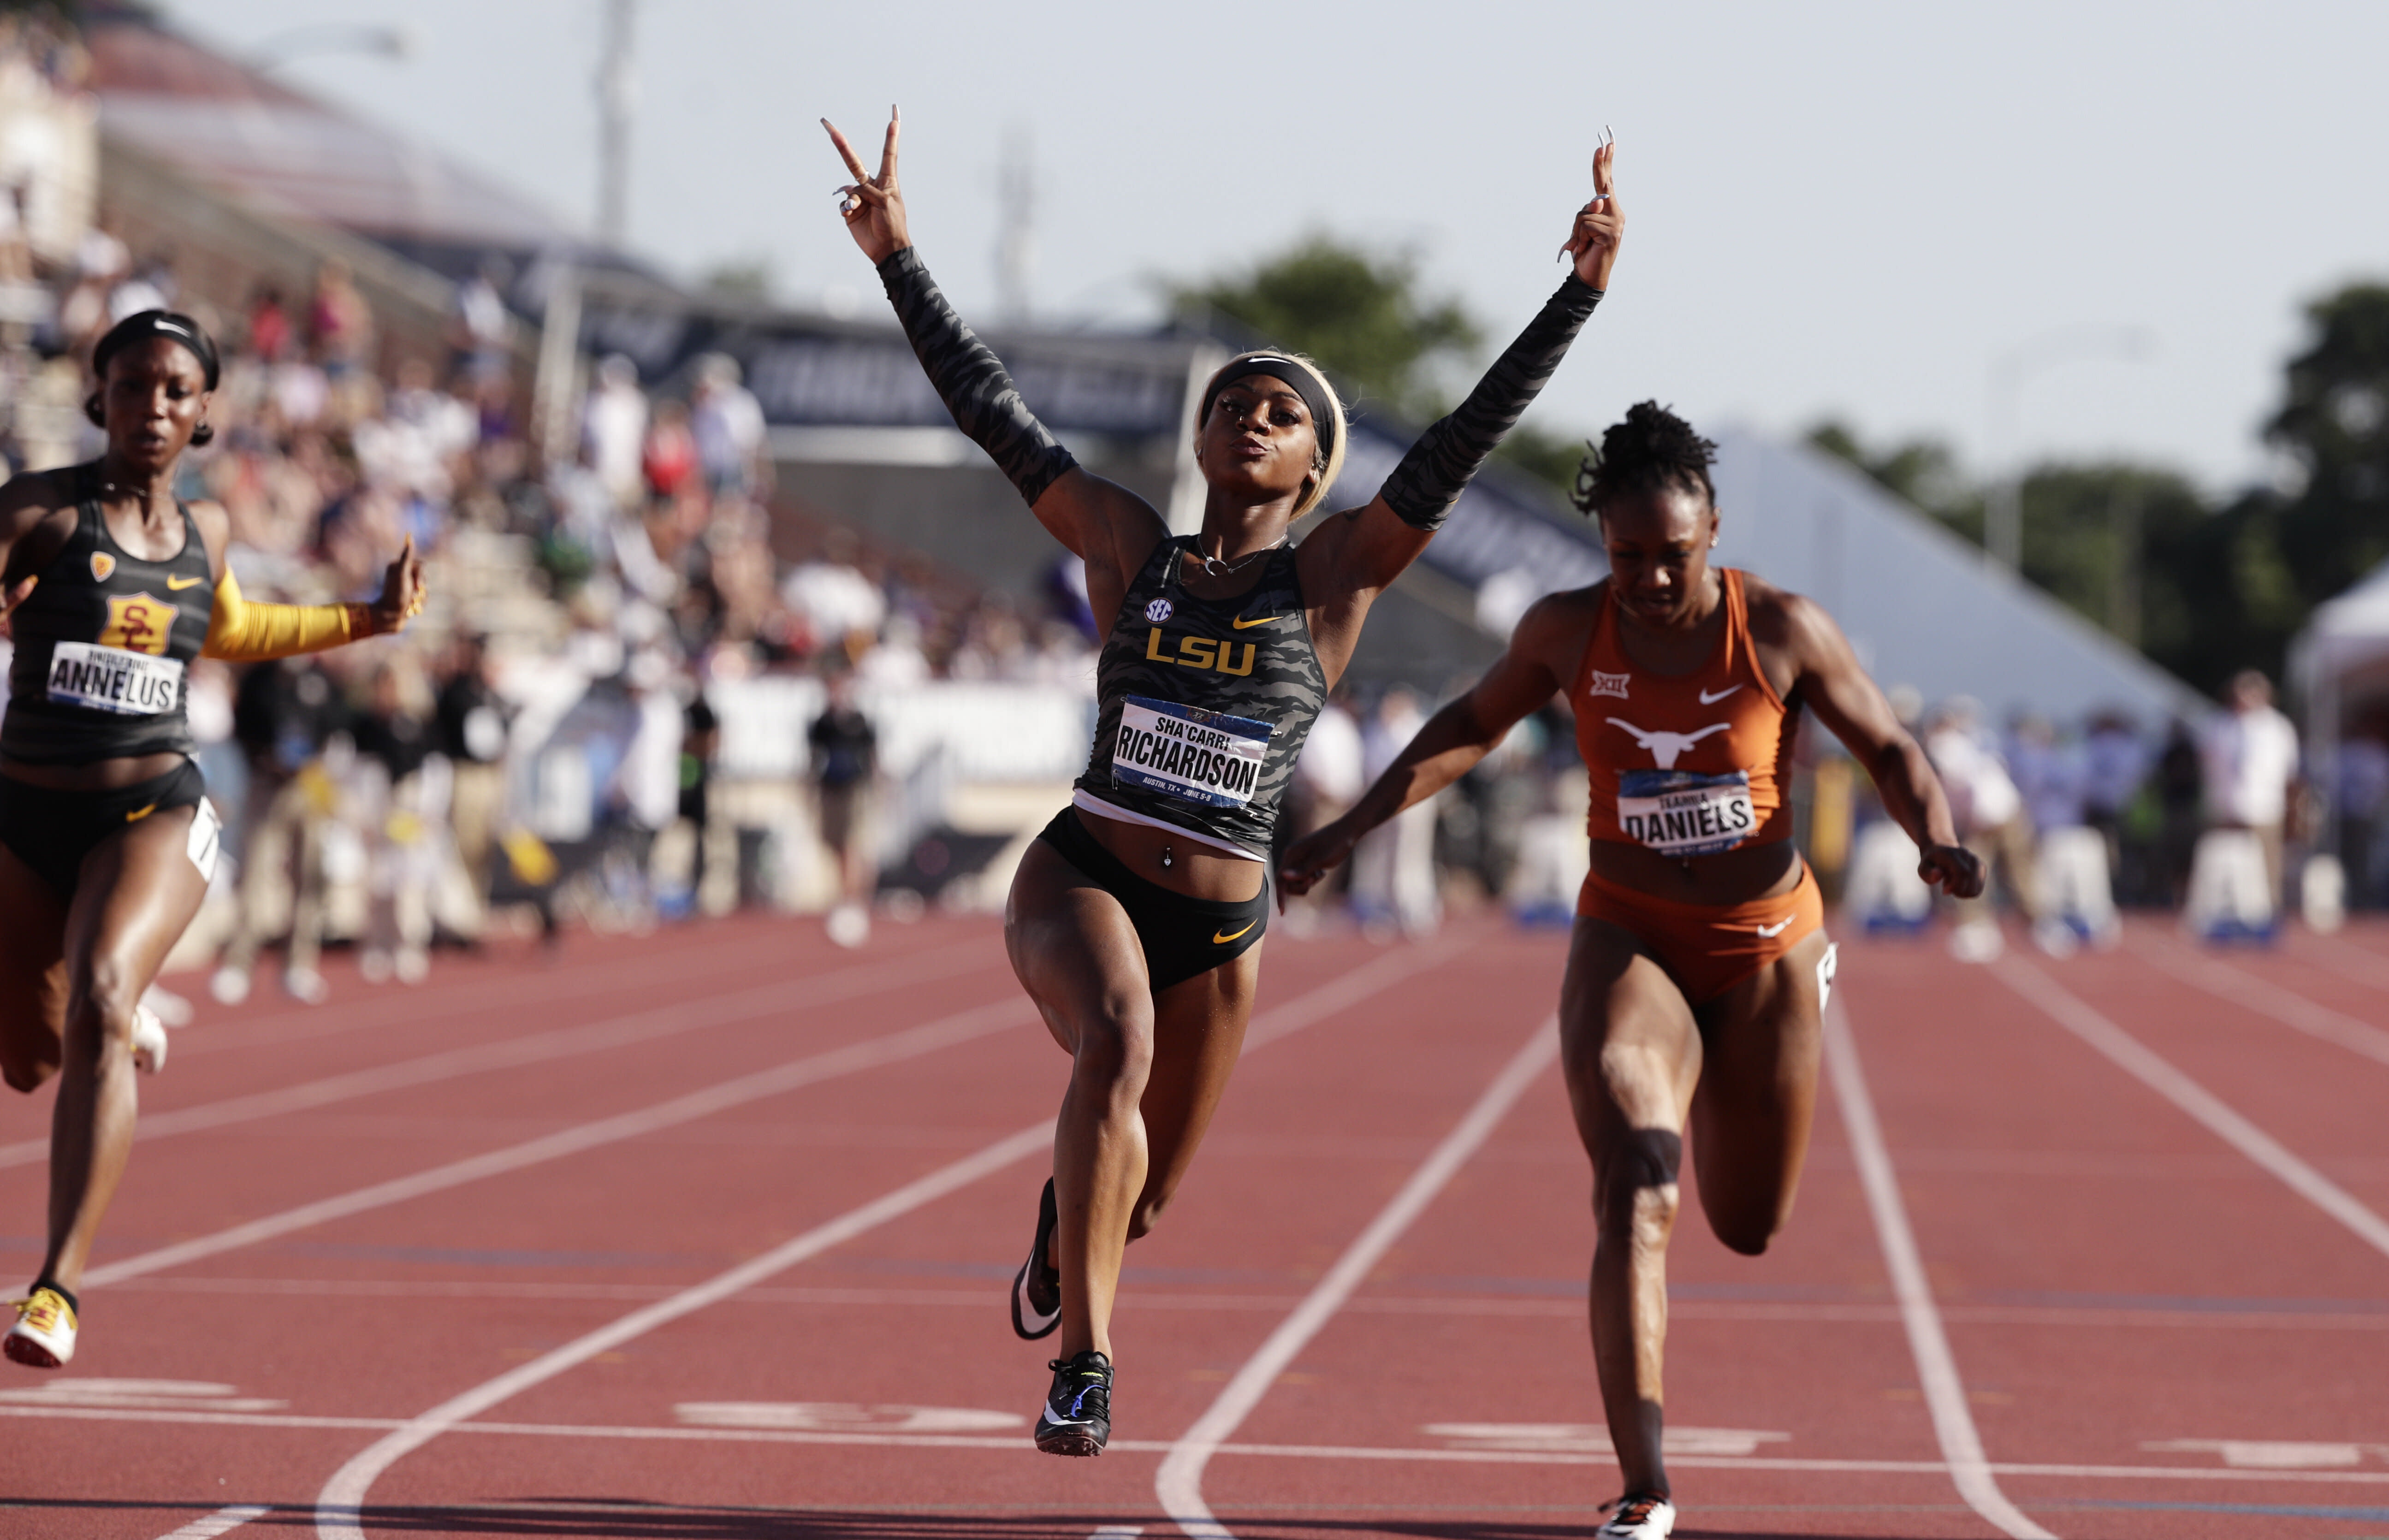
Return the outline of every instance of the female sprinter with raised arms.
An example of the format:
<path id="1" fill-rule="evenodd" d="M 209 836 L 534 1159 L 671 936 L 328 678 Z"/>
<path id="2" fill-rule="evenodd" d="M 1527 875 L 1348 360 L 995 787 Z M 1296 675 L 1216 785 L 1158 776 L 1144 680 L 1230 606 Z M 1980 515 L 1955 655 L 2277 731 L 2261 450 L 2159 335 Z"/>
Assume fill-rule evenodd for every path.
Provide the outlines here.
<path id="1" fill-rule="evenodd" d="M 1715 446 L 1653 401 L 1611 428 L 1579 477 L 1578 506 L 1598 519 L 1612 574 L 1601 583 L 1539 600 L 1489 672 L 1435 716 L 1348 813 L 1288 848 L 1279 874 L 1284 892 L 1306 892 L 1370 829 L 1459 779 L 1527 715 L 1565 693 L 1591 781 L 1591 869 L 1582 887 L 1561 996 L 1563 1062 L 1579 1135 L 1591 1160 L 1597 1235 L 1589 1304 L 1600 1388 L 1627 1490 L 1599 1534 L 1619 1540 L 1660 1540 L 1675 1518 L 1660 1449 L 1666 1249 L 1678 1208 L 1678 1172 L 1689 1122 L 1704 1213 L 1718 1237 L 1737 1253 L 1759 1254 L 1789 1216 L 1807 1146 L 1820 1057 L 1820 1014 L 1833 969 L 1817 883 L 1791 843 L 1790 757 L 1803 705 L 1850 748 L 1921 853 L 1920 875 L 1961 897 L 1982 890 L 1981 863 L 1959 844 L 1939 781 L 1822 607 L 1746 573 L 1708 565 L 1719 521 L 1708 472 Z"/>
<path id="2" fill-rule="evenodd" d="M 410 544 L 390 566 L 377 603 L 302 606 L 246 604 L 225 562 L 229 519 L 219 503 L 181 504 L 172 493 L 182 452 L 212 437 L 205 416 L 220 371 L 215 345 L 188 316 L 149 310 L 117 324 L 93 350 L 97 387 L 85 410 L 108 439 L 96 462 L 14 478 L 0 488 L 0 589 L 12 597 L 10 695 L 0 726 L 0 1071 L 10 1088 L 30 1093 L 56 1074 L 46 1250 L 40 1272 L 4 1342 L 7 1357 L 36 1368 L 59 1368 L 75 1352 L 79 1286 L 96 1231 L 126 1165 L 138 1103 L 132 1071 L 161 1067 L 164 1029 L 138 1001 L 202 902 L 216 857 L 216 834 L 185 714 L 185 666 L 198 655 L 238 661 L 277 657 L 400 630 L 423 603 L 422 567 Z"/>
<path id="3" fill-rule="evenodd" d="M 1196 458 L 1208 487 L 1200 534 L 1178 539 L 1145 501 L 1083 470 L 1028 409 L 997 359 L 953 313 L 913 248 L 897 177 L 898 123 L 892 116 L 875 178 L 834 127 L 828 129 L 854 178 L 840 203 L 853 238 L 874 262 L 923 366 L 959 426 L 995 459 L 1049 532 L 1085 561 L 1092 608 L 1111 627 L 1098 663 L 1100 714 L 1090 764 L 1067 808 L 1028 849 L 1006 904 L 1006 944 L 1015 971 L 1073 1064 L 1032 1247 L 1013 1289 L 1014 1327 L 1024 1339 L 1062 1332 L 1050 1391 L 1033 1434 L 1042 1451 L 1096 1456 L 1108 1439 L 1113 1368 L 1108 1326 L 1124 1245 L 1148 1230 L 1183 1177 L 1233 1071 L 1250 1015 L 1268 909 L 1266 862 L 1280 799 L 1308 731 L 1348 661 L 1373 600 L 1421 553 L 1476 470 L 1549 378 L 1605 287 L 1623 232 L 1605 146 L 1595 162 L 1597 197 L 1577 213 L 1566 245 L 1574 271 L 1456 411 L 1427 430 L 1373 499 L 1290 541 L 1291 527 L 1326 496 L 1344 455 L 1346 426 L 1335 393 L 1315 365 L 1282 352 L 1252 352 L 1229 361 L 1207 382 L 1196 417 Z"/>

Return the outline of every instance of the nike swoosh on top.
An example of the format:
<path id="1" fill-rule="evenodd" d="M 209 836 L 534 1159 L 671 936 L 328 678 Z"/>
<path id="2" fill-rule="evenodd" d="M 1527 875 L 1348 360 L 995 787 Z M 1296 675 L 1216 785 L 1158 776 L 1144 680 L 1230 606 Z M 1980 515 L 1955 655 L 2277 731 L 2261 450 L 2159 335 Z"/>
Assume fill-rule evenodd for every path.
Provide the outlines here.
<path id="1" fill-rule="evenodd" d="M 1764 938 L 1771 938 L 1779 935 L 1792 923 L 1795 916 L 1785 919 L 1771 926 L 1758 925 L 1754 927 L 1757 935 Z"/>
<path id="2" fill-rule="evenodd" d="M 1233 628 L 1238 630 L 1249 629 L 1256 626 L 1268 624 L 1285 617 L 1278 615 L 1271 615 L 1250 619 L 1236 617 L 1232 620 Z"/>
<path id="3" fill-rule="evenodd" d="M 137 821 L 156 809 L 157 804 L 153 803 L 129 812 L 125 816 L 125 820 L 128 823 Z"/>
<path id="4" fill-rule="evenodd" d="M 198 577 L 177 577 L 169 575 L 166 579 L 166 586 L 172 591 L 179 591 L 198 585 L 206 579 Z"/>
<path id="5" fill-rule="evenodd" d="M 1251 930 L 1258 921 L 1248 923 L 1246 926 L 1233 934 L 1222 934 L 1216 932 L 1212 939 L 1215 944 L 1225 944 L 1238 938 Z"/>
<path id="6" fill-rule="evenodd" d="M 1705 706 L 1714 704 L 1726 698 L 1742 688 L 1742 684 L 1738 683 L 1722 691 L 1712 694 L 1704 688 L 1699 694 L 1700 703 Z"/>

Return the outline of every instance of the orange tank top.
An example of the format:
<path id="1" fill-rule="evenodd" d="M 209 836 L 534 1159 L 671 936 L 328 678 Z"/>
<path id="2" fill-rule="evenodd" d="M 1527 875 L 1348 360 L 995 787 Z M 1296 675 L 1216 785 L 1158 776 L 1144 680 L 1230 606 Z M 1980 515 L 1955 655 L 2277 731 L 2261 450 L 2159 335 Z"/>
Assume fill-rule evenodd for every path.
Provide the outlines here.
<path id="1" fill-rule="evenodd" d="M 1615 591 L 1605 590 L 1604 601 L 1569 694 L 1578 745 L 1590 776 L 1589 832 L 1592 840 L 1638 845 L 1676 859 L 1786 840 L 1793 834 L 1791 810 L 1784 797 L 1796 718 L 1760 669 L 1749 631 L 1743 572 L 1720 567 L 1725 619 L 1717 651 L 1700 669 L 1684 676 L 1660 676 L 1636 667 L 1622 651 Z"/>

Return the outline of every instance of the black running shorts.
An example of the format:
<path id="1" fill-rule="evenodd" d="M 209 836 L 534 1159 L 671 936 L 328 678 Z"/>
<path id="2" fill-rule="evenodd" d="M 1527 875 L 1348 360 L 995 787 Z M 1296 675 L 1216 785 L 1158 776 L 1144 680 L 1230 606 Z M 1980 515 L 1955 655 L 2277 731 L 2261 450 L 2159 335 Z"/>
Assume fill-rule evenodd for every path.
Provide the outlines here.
<path id="1" fill-rule="evenodd" d="M 1082 874 L 1121 902 L 1138 935 L 1147 965 L 1150 987 L 1156 994 L 1231 961 L 1258 943 L 1266 933 L 1271 895 L 1267 882 L 1252 899 L 1242 901 L 1205 900 L 1180 895 L 1138 876 L 1087 832 L 1075 808 L 1065 807 L 1039 835 Z"/>
<path id="2" fill-rule="evenodd" d="M 64 899 L 73 898 L 85 856 L 103 841 L 143 819 L 205 801 L 205 779 L 193 760 L 185 759 L 166 774 L 118 789 L 96 791 L 66 790 L 35 786 L 0 775 L 0 841 Z M 195 840 L 191 857 L 208 873 L 214 863 L 213 821 L 210 816 L 204 858 Z"/>

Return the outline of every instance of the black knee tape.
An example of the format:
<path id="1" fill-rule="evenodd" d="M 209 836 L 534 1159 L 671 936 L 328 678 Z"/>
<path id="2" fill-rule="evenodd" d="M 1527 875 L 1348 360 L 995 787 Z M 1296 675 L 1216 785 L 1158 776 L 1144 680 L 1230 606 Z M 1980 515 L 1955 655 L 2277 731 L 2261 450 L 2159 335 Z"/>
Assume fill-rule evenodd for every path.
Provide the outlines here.
<path id="1" fill-rule="evenodd" d="M 1618 1177 L 1629 1179 L 1635 1190 L 1677 1185 L 1682 1159 L 1682 1138 L 1679 1133 L 1662 1129 L 1636 1129 L 1621 1144 Z"/>

